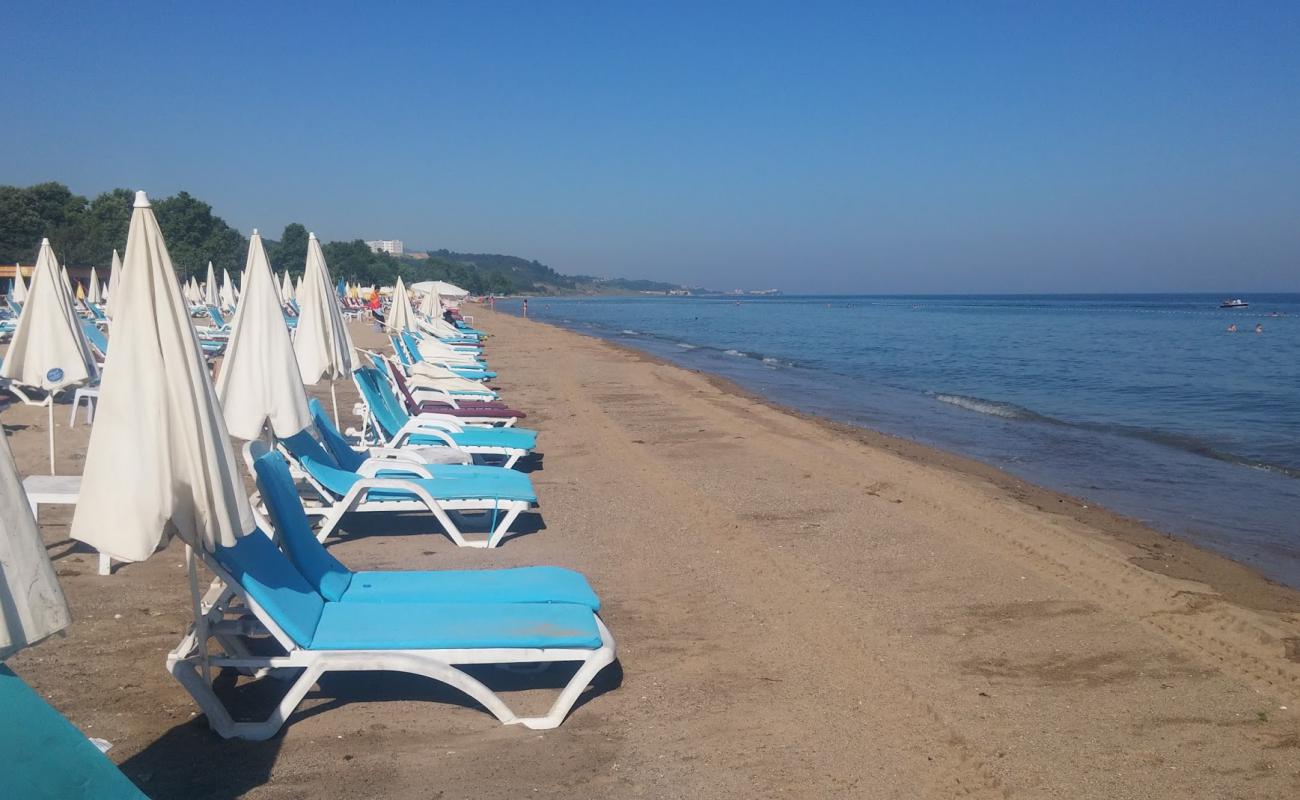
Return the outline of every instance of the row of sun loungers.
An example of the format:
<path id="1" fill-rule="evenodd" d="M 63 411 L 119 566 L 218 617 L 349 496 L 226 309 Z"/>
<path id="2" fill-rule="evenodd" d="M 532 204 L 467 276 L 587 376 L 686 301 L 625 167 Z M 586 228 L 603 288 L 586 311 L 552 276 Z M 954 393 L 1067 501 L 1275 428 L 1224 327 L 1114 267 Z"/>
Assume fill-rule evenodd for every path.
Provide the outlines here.
<path id="1" fill-rule="evenodd" d="M 263 536 L 244 535 L 235 546 L 198 554 L 217 579 L 200 603 L 195 625 L 168 658 L 168 669 L 190 691 L 219 735 L 258 739 L 274 736 L 321 674 L 332 671 L 398 671 L 426 676 L 460 689 L 504 723 L 542 729 L 558 726 L 596 675 L 615 658 L 615 642 L 599 616 L 600 600 L 581 574 L 553 567 L 457 571 L 354 571 L 334 558 L 324 544 L 345 533 L 345 518 L 397 512 L 423 514 L 456 546 L 492 548 L 504 543 L 521 517 L 539 503 L 528 475 L 518 470 L 535 451 L 538 433 L 515 425 L 525 415 L 506 406 L 484 382 L 495 376 L 482 359 L 482 334 L 466 329 L 447 339 L 406 334 L 393 337 L 393 359 L 376 354 L 353 373 L 363 423 L 360 432 L 340 432 L 320 402 L 311 401 L 311 426 L 269 445 L 257 440 L 244 446 L 244 460 L 257 482 L 253 501 Z M 547 664 L 570 661 L 578 666 L 545 715 L 517 716 L 490 687 L 463 669 L 474 665 Z M 225 669 L 286 676 L 289 686 L 269 717 L 253 721 L 236 719 L 212 689 L 211 671 Z M 447 347 L 459 366 L 455 386 L 423 383 L 412 367 L 431 363 L 425 354 Z"/>

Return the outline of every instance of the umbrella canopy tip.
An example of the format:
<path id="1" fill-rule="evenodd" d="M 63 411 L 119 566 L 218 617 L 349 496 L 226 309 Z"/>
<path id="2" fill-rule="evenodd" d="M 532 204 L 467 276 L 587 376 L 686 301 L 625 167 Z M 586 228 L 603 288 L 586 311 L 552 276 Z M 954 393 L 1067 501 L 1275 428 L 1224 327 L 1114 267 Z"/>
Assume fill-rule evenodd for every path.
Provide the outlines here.
<path id="1" fill-rule="evenodd" d="M 135 193 L 134 208 L 147 208 L 151 206 L 150 202 L 145 191 L 139 190 Z"/>
<path id="2" fill-rule="evenodd" d="M 259 236 L 259 230 L 255 227 L 252 232 L 253 237 L 254 236 Z"/>
<path id="3" fill-rule="evenodd" d="M 314 240 L 317 238 L 314 233 L 315 232 L 309 232 L 309 240 Z"/>

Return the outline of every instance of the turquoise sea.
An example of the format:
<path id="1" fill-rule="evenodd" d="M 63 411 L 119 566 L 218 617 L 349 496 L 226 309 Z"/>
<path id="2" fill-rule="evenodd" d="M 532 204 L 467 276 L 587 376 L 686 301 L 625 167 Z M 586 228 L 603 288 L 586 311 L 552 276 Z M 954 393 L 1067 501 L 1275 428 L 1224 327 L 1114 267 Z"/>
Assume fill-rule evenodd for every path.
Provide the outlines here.
<path id="1" fill-rule="evenodd" d="M 1248 563 L 1277 580 L 1300 587 L 1300 294 L 1250 295 L 1248 309 L 1220 310 L 1221 295 L 846 296 L 530 299 L 530 317 L 643 349 L 688 367 L 720 374 L 777 402 L 972 456 L 1044 486 L 1072 493 Z M 498 302 L 497 309 L 519 313 L 518 300 Z"/>

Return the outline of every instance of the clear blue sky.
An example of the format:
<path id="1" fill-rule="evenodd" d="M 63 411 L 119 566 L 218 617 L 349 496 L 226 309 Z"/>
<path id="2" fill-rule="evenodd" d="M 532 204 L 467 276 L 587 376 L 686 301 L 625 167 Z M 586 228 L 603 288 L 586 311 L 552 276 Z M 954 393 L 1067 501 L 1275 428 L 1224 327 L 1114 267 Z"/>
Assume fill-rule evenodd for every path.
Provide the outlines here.
<path id="1" fill-rule="evenodd" d="M 278 4 L 11 3 L 4 12 L 6 51 L 0 97 L 8 114 L 0 129 L 0 184 L 58 180 L 87 195 L 122 185 L 162 195 L 187 188 L 244 232 L 300 221 L 326 238 L 401 238 L 411 246 L 511 253 L 539 259 L 565 272 L 657 278 L 694 284 L 832 291 L 1300 290 L 1300 2 L 1016 3 L 629 3 L 588 3 Z"/>

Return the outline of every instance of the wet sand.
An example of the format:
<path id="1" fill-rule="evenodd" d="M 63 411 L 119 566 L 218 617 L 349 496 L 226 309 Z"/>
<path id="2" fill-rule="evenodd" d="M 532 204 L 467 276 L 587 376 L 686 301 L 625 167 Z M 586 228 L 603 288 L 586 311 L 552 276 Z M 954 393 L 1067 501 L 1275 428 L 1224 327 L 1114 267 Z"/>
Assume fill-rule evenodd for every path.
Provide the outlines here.
<path id="1" fill-rule="evenodd" d="M 506 399 L 529 412 L 545 456 L 532 472 L 542 507 L 531 528 L 494 551 L 459 550 L 420 520 L 367 521 L 331 544 L 334 554 L 354 568 L 442 568 L 556 564 L 582 570 L 600 593 L 621 657 L 561 728 L 544 733 L 508 727 L 428 681 L 400 676 L 330 676 L 303 704 L 280 736 L 262 744 L 217 739 L 162 663 L 187 626 L 189 601 L 179 545 L 101 578 L 93 556 L 67 541 L 68 511 L 47 506 L 42 527 L 76 617 L 67 634 L 13 658 L 10 665 L 88 734 L 114 742 L 110 755 L 152 797 L 672 797 L 830 797 L 1291 798 L 1300 785 L 1300 596 L 1226 560 L 974 462 L 890 437 L 800 416 L 746 395 L 725 383 L 598 340 L 475 308 L 476 323 L 493 333 L 488 354 Z M 13 405 L 2 414 L 22 474 L 46 471 L 44 409 Z M 68 428 L 64 405 L 58 419 L 59 472 L 79 474 L 87 427 Z M 232 686 L 231 697 L 251 710 L 274 695 L 273 684 Z M 520 710 L 543 709 L 551 695 L 533 688 L 509 698 Z M 357 344 L 378 346 L 379 336 L 356 325 Z M 340 383 L 340 400 L 350 409 L 356 392 Z"/>

